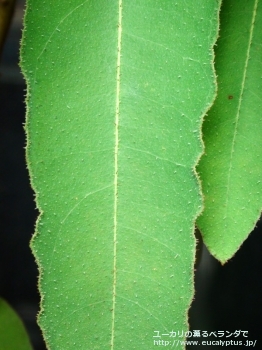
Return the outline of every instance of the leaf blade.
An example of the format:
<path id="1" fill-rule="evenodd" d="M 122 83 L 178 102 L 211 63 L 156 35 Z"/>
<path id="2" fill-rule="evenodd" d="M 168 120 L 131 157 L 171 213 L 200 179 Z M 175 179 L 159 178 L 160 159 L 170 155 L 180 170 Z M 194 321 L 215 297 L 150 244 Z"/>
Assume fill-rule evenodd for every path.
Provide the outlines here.
<path id="1" fill-rule="evenodd" d="M 24 326 L 22 322 L 18 316 L 12 308 L 8 304 L 4 299 L 0 299 L 0 349 L 18 350 L 16 349 L 23 350 L 32 350 L 32 347 Z"/>
<path id="2" fill-rule="evenodd" d="M 221 34 L 217 44 L 215 65 L 218 76 L 218 96 L 204 123 L 204 140 L 206 147 L 206 154 L 201 160 L 198 168 L 202 182 L 205 199 L 205 209 L 198 221 L 198 225 L 203 235 L 204 241 L 212 254 L 222 262 L 226 262 L 238 249 L 253 228 L 261 213 L 261 162 L 259 158 L 259 150 L 262 145 L 260 109 L 261 103 L 261 82 L 262 67 L 259 60 L 261 53 L 259 46 L 261 39 L 261 5 L 259 1 L 246 2 L 242 7 L 237 8 L 237 4 L 232 1 L 222 3 L 221 16 Z"/>
<path id="3" fill-rule="evenodd" d="M 40 284 L 43 299 L 40 322 L 50 348 L 83 349 L 87 348 L 120 349 L 128 342 L 132 348 L 148 349 L 152 347 L 154 330 L 169 332 L 174 327 L 187 330 L 187 311 L 193 295 L 193 269 L 195 242 L 193 235 L 193 222 L 201 207 L 199 185 L 193 169 L 201 151 L 200 130 L 201 118 L 214 96 L 214 79 L 211 49 L 217 34 L 217 16 L 219 1 L 203 2 L 202 8 L 195 9 L 194 5 L 173 7 L 171 3 L 154 1 L 125 3 L 101 1 L 97 2 L 76 2 L 72 8 L 67 2 L 64 8 L 50 1 L 47 11 L 53 14 L 48 25 L 42 17 L 44 3 L 36 6 L 31 0 L 27 12 L 25 37 L 34 32 L 23 47 L 24 67 L 32 94 L 28 103 L 27 131 L 29 140 L 27 154 L 33 184 L 37 194 L 37 202 L 42 211 L 32 246 L 41 268 Z M 76 57 L 74 49 L 75 42 L 81 49 Z M 202 35 L 194 40 L 195 29 Z M 173 279 L 180 280 L 179 288 Z M 200 95 L 194 97 L 197 88 Z M 204 10 L 207 19 L 202 19 Z"/>

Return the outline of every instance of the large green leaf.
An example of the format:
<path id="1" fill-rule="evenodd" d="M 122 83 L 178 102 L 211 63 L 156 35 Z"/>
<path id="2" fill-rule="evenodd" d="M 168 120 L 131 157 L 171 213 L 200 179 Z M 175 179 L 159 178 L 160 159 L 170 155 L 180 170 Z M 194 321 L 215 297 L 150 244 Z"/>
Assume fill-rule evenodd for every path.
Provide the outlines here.
<path id="1" fill-rule="evenodd" d="M 221 30 L 215 53 L 215 66 L 218 77 L 218 96 L 204 123 L 205 156 L 202 158 L 198 169 L 203 183 L 203 190 L 205 198 L 203 215 L 198 219 L 198 225 L 204 237 L 204 241 L 212 254 L 222 262 L 228 260 L 237 250 L 254 226 L 260 215 L 262 206 L 262 164 L 261 160 L 262 138 L 262 119 L 261 114 L 262 84 L 262 4 L 258 0 L 242 1 L 240 6 L 239 2 L 232 0 L 223 1 L 221 12 Z"/>
<path id="2" fill-rule="evenodd" d="M 31 344 L 23 324 L 19 317 L 15 312 L 8 304 L 4 299 L 0 299 L 0 350 L 32 350 Z"/>
<path id="3" fill-rule="evenodd" d="M 27 157 L 33 186 L 36 192 L 38 206 L 41 212 L 32 246 L 40 268 L 40 287 L 42 298 L 40 322 L 50 349 L 150 349 L 159 338 L 154 336 L 188 329 L 187 312 L 193 296 L 193 269 L 195 249 L 194 221 L 201 208 L 201 197 L 194 167 L 202 151 L 200 136 L 201 120 L 214 97 L 215 88 L 212 47 L 217 36 L 219 0 L 193 2 L 157 0 L 135 1 L 81 1 L 45 1 L 29 0 L 27 9 L 22 50 L 22 64 L 28 83 L 28 113 L 26 126 L 28 137 Z"/>

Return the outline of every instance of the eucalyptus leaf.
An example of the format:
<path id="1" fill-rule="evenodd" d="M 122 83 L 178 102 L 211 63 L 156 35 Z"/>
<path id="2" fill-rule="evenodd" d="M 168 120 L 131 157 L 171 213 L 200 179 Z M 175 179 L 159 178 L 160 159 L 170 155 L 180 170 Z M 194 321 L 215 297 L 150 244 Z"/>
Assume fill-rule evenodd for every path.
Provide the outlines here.
<path id="1" fill-rule="evenodd" d="M 201 160 L 198 168 L 203 186 L 205 208 L 197 223 L 203 235 L 204 241 L 211 253 L 223 263 L 232 257 L 254 227 L 261 213 L 262 203 L 262 163 L 261 159 L 262 139 L 262 119 L 261 114 L 262 98 L 262 4 L 258 0 L 246 1 L 241 2 L 241 6 L 237 1 L 227 0 L 222 3 L 221 14 L 221 30 L 215 52 L 215 66 L 218 77 L 218 93 L 217 98 L 206 118 L 203 128 L 205 148 L 205 154 Z"/>
<path id="2" fill-rule="evenodd" d="M 188 328 L 187 312 L 193 297 L 193 280 L 195 249 L 194 222 L 202 207 L 200 188 L 194 168 L 203 148 L 200 134 L 202 119 L 215 96 L 215 78 L 213 66 L 213 46 L 217 36 L 220 1 L 213 0 L 193 2 L 157 0 L 135 1 L 53 1 L 28 0 L 22 46 L 22 65 L 28 86 L 27 111 L 27 161 L 40 212 L 32 247 L 40 268 L 41 312 L 39 322 L 50 349 L 142 349 L 149 350 L 159 340 L 158 334 L 168 334 L 173 330 L 186 332 Z M 182 342 L 177 348 L 184 349 Z"/>
<path id="3" fill-rule="evenodd" d="M 32 350 L 32 347 L 24 326 L 21 320 L 17 314 L 5 300 L 0 299 L 0 350 Z"/>

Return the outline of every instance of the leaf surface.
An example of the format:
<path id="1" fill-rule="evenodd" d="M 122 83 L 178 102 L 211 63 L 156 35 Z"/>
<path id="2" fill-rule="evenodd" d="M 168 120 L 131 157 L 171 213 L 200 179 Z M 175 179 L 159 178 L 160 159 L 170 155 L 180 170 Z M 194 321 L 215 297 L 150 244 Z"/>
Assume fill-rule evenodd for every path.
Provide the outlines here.
<path id="1" fill-rule="evenodd" d="M 52 1 L 42 2 L 30 0 L 27 7 L 22 52 L 22 66 L 28 82 L 28 113 L 26 126 L 28 138 L 27 157 L 33 186 L 36 192 L 38 206 L 41 212 L 32 246 L 40 268 L 40 287 L 42 298 L 42 308 L 39 321 L 50 349 L 150 349 L 160 338 L 156 336 L 175 331 L 187 331 L 187 312 L 193 296 L 193 269 L 195 249 L 194 221 L 201 208 L 201 197 L 194 167 L 202 151 L 200 132 L 202 117 L 213 100 L 215 89 L 212 48 L 217 35 L 219 1 L 200 1 L 196 7 L 193 3 L 162 1 Z"/>
<path id="2" fill-rule="evenodd" d="M 15 312 L 8 304 L 4 299 L 0 299 L 0 350 L 32 350 L 31 344 L 23 324 L 19 317 Z"/>
<path id="3" fill-rule="evenodd" d="M 240 5 L 236 1 L 230 0 L 222 2 L 221 17 L 221 30 L 215 53 L 215 66 L 218 77 L 218 96 L 205 121 L 203 129 L 205 148 L 205 154 L 201 160 L 198 169 L 203 185 L 205 200 L 204 205 L 205 209 L 198 221 L 198 225 L 203 235 L 205 243 L 212 254 L 222 262 L 227 261 L 237 250 L 254 227 L 260 215 L 262 206 L 262 184 L 261 180 L 262 172 L 261 152 L 262 146 L 262 118 L 261 113 L 262 99 L 262 4 L 259 0 L 245 1 Z"/>

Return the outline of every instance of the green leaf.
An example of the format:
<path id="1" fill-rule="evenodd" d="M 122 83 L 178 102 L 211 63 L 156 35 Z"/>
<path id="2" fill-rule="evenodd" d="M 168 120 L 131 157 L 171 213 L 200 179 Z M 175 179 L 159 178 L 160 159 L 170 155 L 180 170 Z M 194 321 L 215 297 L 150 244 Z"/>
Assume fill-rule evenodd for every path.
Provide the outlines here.
<path id="1" fill-rule="evenodd" d="M 0 350 L 32 350 L 32 348 L 26 331 L 22 322 L 14 310 L 10 307 L 6 301 L 0 298 Z"/>
<path id="2" fill-rule="evenodd" d="M 38 206 L 41 212 L 32 246 L 40 268 L 40 287 L 42 298 L 42 308 L 39 321 L 50 349 L 150 349 L 159 338 L 153 336 L 169 333 L 173 330 L 182 332 L 188 330 L 187 313 L 193 294 L 193 270 L 195 250 L 194 221 L 200 211 L 202 202 L 194 167 L 202 151 L 200 133 L 202 117 L 214 98 L 215 90 L 212 47 L 217 35 L 219 1 L 180 2 L 158 1 L 81 1 L 32 1 L 28 1 L 22 50 L 22 65 L 28 82 L 28 113 L 26 126 L 28 138 L 27 158 L 33 186 L 36 192 Z"/>
<path id="3" fill-rule="evenodd" d="M 218 77 L 218 96 L 204 123 L 204 131 L 205 155 L 201 160 L 198 169 L 202 180 L 205 199 L 204 205 L 205 209 L 197 223 L 203 235 L 204 241 L 211 253 L 224 264 L 237 250 L 253 228 L 260 215 L 262 206 L 262 189 L 261 185 L 262 165 L 261 160 L 262 138 L 262 120 L 261 116 L 262 98 L 262 4 L 258 0 L 241 2 L 241 7 L 237 1 L 228 0 L 223 2 L 221 12 L 221 31 L 215 52 L 215 66 Z"/>

